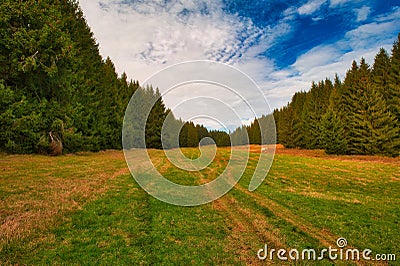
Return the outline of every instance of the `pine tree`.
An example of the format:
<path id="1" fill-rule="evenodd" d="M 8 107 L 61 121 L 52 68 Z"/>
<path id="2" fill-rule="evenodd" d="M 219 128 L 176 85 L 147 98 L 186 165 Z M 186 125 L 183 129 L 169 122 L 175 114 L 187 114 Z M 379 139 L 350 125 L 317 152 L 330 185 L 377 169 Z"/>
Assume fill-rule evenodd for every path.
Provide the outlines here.
<path id="1" fill-rule="evenodd" d="M 390 92 L 388 87 L 389 83 L 390 63 L 390 59 L 385 49 L 381 48 L 379 53 L 376 55 L 373 66 L 372 73 L 372 79 L 376 88 L 377 88 L 386 101 L 390 98 Z"/>
<path id="2" fill-rule="evenodd" d="M 177 136 L 179 136 L 179 130 L 183 125 L 181 121 L 176 119 L 175 118 L 171 110 L 167 108 L 166 113 L 166 118 L 163 125 L 162 134 L 162 140 L 163 148 L 166 149 L 178 148 L 179 146 L 179 137 L 177 140 Z"/>
<path id="3" fill-rule="evenodd" d="M 345 89 L 341 104 L 341 118 L 343 119 L 345 127 L 349 153 L 354 154 L 365 154 L 365 146 L 370 136 L 369 132 L 364 122 L 365 115 L 364 115 L 366 103 L 365 99 L 367 92 L 367 85 L 371 83 L 370 76 L 370 70 L 364 59 L 362 59 L 359 68 L 354 60 L 351 70 L 347 72 L 344 84 Z"/>
<path id="4" fill-rule="evenodd" d="M 400 127 L 400 33 L 397 39 L 393 46 L 392 52 L 390 60 L 389 82 L 388 86 L 389 94 L 388 92 L 387 102 L 389 109 L 396 117 L 398 122 L 397 126 Z"/>
<path id="5" fill-rule="evenodd" d="M 249 138 L 247 130 L 247 128 L 245 125 L 241 125 L 243 126 L 236 128 L 235 131 L 230 134 L 231 135 L 232 143 L 233 146 L 244 145 L 248 145 L 249 143 Z"/>
<path id="6" fill-rule="evenodd" d="M 347 154 L 347 142 L 345 138 L 345 134 L 343 125 L 339 118 L 333 110 L 329 109 L 326 114 L 324 114 L 322 119 L 321 126 L 321 134 L 322 146 L 327 154 Z"/>
<path id="7" fill-rule="evenodd" d="M 371 73 L 369 67 L 362 58 L 358 72 L 354 75 L 354 79 L 346 91 L 343 104 L 345 112 L 345 128 L 347 132 L 348 150 L 351 154 L 379 154 L 392 155 L 396 153 L 395 147 L 398 147 L 398 129 L 396 129 L 396 122 L 395 118 L 390 112 L 381 94 L 375 87 L 371 79 Z"/>
<path id="8" fill-rule="evenodd" d="M 197 147 L 199 143 L 198 138 L 198 136 L 196 128 L 193 122 L 189 122 L 188 124 L 187 122 L 188 127 L 187 140 L 187 146 L 190 147 Z"/>
<path id="9" fill-rule="evenodd" d="M 338 75 L 336 73 L 335 76 L 333 87 L 329 100 L 329 108 L 330 108 L 336 112 L 338 111 L 339 106 L 343 91 L 342 89 L 343 85 Z"/>
<path id="10" fill-rule="evenodd" d="M 180 131 L 179 136 L 179 146 L 182 147 L 188 147 L 188 123 L 184 123 Z"/>
<path id="11" fill-rule="evenodd" d="M 248 128 L 248 132 L 250 144 L 256 144 L 260 145 L 261 143 L 261 129 L 259 124 L 258 119 L 255 119 Z"/>
<path id="12" fill-rule="evenodd" d="M 308 93 L 304 105 L 304 110 L 302 113 L 302 121 L 305 133 L 304 136 L 305 148 L 311 149 L 322 148 L 321 131 L 321 125 L 322 117 L 326 111 L 329 104 L 330 95 L 333 89 L 332 82 L 327 79 L 324 81 L 322 81 L 317 84 L 313 83 L 311 89 Z"/>
<path id="13" fill-rule="evenodd" d="M 400 128 L 396 126 L 396 119 L 387 106 L 385 101 L 378 89 L 372 88 L 370 92 L 366 95 L 367 101 L 365 121 L 371 133 L 365 148 L 367 154 L 379 154 L 391 156 L 396 156 L 400 155 Z"/>
<path id="14" fill-rule="evenodd" d="M 152 148 L 161 149 L 162 147 L 161 137 L 162 127 L 167 115 L 166 109 L 158 89 L 158 87 L 154 93 L 154 91 L 151 86 L 147 91 L 149 95 L 150 99 L 150 103 L 155 102 L 153 106 L 147 119 L 146 126 L 145 136 L 146 142 L 146 148 Z"/>
<path id="15" fill-rule="evenodd" d="M 307 96 L 306 92 L 302 91 L 302 92 L 295 93 L 290 104 L 290 106 L 292 109 L 292 116 L 291 127 L 292 129 L 289 136 L 293 143 L 292 146 L 295 147 L 302 147 L 302 148 L 306 147 L 305 137 L 307 133 L 306 133 L 304 125 L 303 118 L 304 105 L 306 101 Z"/>
<path id="16" fill-rule="evenodd" d="M 398 39 L 394 44 L 390 59 L 384 49 L 380 50 L 375 59 L 372 71 L 363 58 L 359 65 L 354 60 L 351 67 L 347 72 L 343 83 L 336 74 L 333 84 L 327 79 L 318 83 L 313 83 L 309 92 L 302 94 L 296 93 L 289 104 L 273 112 L 276 123 L 278 142 L 288 147 L 324 148 L 327 153 L 341 154 L 345 153 L 354 154 L 380 154 L 394 156 L 398 156 L 400 152 L 399 140 L 400 136 L 399 110 L 400 106 L 400 33 Z"/>
<path id="17" fill-rule="evenodd" d="M 197 143 L 200 143 L 200 141 L 207 137 L 209 137 L 209 133 L 207 129 L 208 128 L 206 128 L 202 125 L 196 125 L 196 129 L 197 135 L 198 138 Z M 212 143 L 208 141 L 204 142 L 203 140 L 202 144 L 210 144 Z"/>
<path id="18" fill-rule="evenodd" d="M 278 142 L 288 148 L 292 148 L 295 147 L 295 144 L 292 137 L 293 127 L 293 108 L 289 105 L 290 106 L 285 106 L 280 109 L 279 110 L 279 111 L 274 112 L 274 118 L 276 122 L 277 126 L 277 134 Z"/>
<path id="19" fill-rule="evenodd" d="M 258 119 L 260 127 L 262 140 L 261 139 L 261 144 L 275 144 L 276 142 L 276 125 L 274 120 L 274 116 L 271 114 L 267 115 L 262 115 L 262 117 Z"/>

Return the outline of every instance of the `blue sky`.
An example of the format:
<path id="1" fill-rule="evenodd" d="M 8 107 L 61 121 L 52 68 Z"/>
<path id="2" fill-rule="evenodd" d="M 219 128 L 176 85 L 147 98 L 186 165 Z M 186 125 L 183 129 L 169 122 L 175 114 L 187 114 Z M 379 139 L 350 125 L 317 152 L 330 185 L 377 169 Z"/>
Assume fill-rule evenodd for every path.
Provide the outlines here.
<path id="1" fill-rule="evenodd" d="M 225 11 L 229 13 L 251 18 L 255 25 L 262 28 L 276 25 L 283 19 L 288 16 L 293 16 L 290 20 L 291 31 L 287 34 L 274 42 L 272 46 L 260 55 L 269 58 L 273 58 L 277 68 L 285 68 L 294 63 L 299 56 L 313 48 L 319 45 L 334 43 L 344 38 L 347 32 L 360 26 L 366 24 L 373 23 L 376 17 L 390 13 L 400 2 L 394 1 L 343 1 L 336 4 L 328 1 L 276 1 L 262 0 L 249 5 L 247 1 L 225 1 Z M 389 36 L 382 36 L 383 39 Z M 347 52 L 350 50 L 345 50 L 342 52 Z M 397 34 L 394 30 L 393 35 Z"/>
<path id="2" fill-rule="evenodd" d="M 80 4 L 88 22 L 99 44 L 102 55 L 111 57 L 119 73 L 126 72 L 128 77 L 142 82 L 161 69 L 187 60 L 211 60 L 221 62 L 236 67 L 251 77 L 258 85 L 267 98 L 272 109 L 280 107 L 287 103 L 296 91 L 309 89 L 312 81 L 318 81 L 326 77 L 333 78 L 336 72 L 342 79 L 353 61 L 363 57 L 371 64 L 380 47 L 384 47 L 389 51 L 400 30 L 400 1 L 388 0 L 367 1 L 363 0 L 304 0 L 300 1 L 264 0 L 256 1 L 234 0 L 81 0 Z M 179 93 L 175 93 L 173 98 L 166 96 L 164 100 L 168 107 L 180 101 Z M 264 106 L 255 106 L 258 114 L 268 113 Z M 241 117 L 245 124 L 253 117 Z M 191 119 L 183 114 L 176 114 L 185 119 Z M 188 92 L 182 91 L 182 97 Z"/>

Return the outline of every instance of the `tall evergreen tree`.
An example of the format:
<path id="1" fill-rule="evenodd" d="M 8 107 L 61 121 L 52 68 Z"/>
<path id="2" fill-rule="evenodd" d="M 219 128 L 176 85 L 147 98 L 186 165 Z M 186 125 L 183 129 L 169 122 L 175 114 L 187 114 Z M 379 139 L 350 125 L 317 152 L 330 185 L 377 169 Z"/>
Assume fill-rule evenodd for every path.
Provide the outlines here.
<path id="1" fill-rule="evenodd" d="M 255 119 L 247 129 L 249 138 L 250 144 L 261 144 L 261 130 L 260 125 L 258 119 Z"/>
<path id="2" fill-rule="evenodd" d="M 374 84 L 376 88 L 384 98 L 386 100 L 390 98 L 389 80 L 390 66 L 390 59 L 385 49 L 381 48 L 379 52 L 376 56 L 374 62 L 372 70 L 372 79 Z"/>
<path id="3" fill-rule="evenodd" d="M 292 140 L 292 147 L 306 147 L 306 142 L 305 138 L 307 133 L 304 125 L 303 116 L 304 107 L 307 97 L 307 93 L 303 91 L 294 94 L 290 103 L 290 107 L 292 108 L 292 116 L 291 127 L 292 129 L 289 136 L 290 140 Z"/>
<path id="4" fill-rule="evenodd" d="M 394 150 L 397 145 L 396 129 L 395 125 L 396 121 L 394 116 L 390 112 L 382 96 L 373 83 L 370 69 L 363 58 L 358 70 L 354 77 L 346 92 L 343 103 L 345 112 L 345 128 L 347 132 L 348 150 L 351 154 L 379 154 L 392 155 L 397 152 Z"/>
<path id="5" fill-rule="evenodd" d="M 387 98 L 387 102 L 390 110 L 396 117 L 398 122 L 398 127 L 400 127 L 400 103 L 399 105 L 400 99 L 400 33 L 397 39 L 393 46 L 392 53 L 390 59 L 389 82 L 388 86 L 389 94 Z"/>
<path id="6" fill-rule="evenodd" d="M 195 126 L 193 122 L 190 122 L 186 125 L 188 125 L 187 146 L 190 147 L 197 147 L 199 143 L 197 131 Z"/>
<path id="7" fill-rule="evenodd" d="M 147 91 L 149 94 L 150 102 L 153 102 L 155 99 L 155 104 L 153 105 L 149 115 L 147 119 L 145 133 L 146 147 L 151 148 L 162 149 L 161 135 L 162 131 L 162 126 L 167 116 L 167 111 L 163 102 L 158 88 L 154 91 L 151 86 Z"/>
<path id="8" fill-rule="evenodd" d="M 354 60 L 342 83 L 336 74 L 333 84 L 327 79 L 318 83 L 314 83 L 309 91 L 304 94 L 303 102 L 301 95 L 296 93 L 289 104 L 274 112 L 277 128 L 278 142 L 288 147 L 324 148 L 327 153 L 341 154 L 345 153 L 354 154 L 380 154 L 394 156 L 399 155 L 400 149 L 399 143 L 400 133 L 399 115 L 400 101 L 399 95 L 400 47 L 400 33 L 398 39 L 394 44 L 390 58 L 384 49 L 380 50 L 375 59 L 372 71 L 363 58 L 359 65 Z"/>
<path id="9" fill-rule="evenodd" d="M 333 89 L 333 86 L 331 81 L 327 79 L 327 80 L 319 82 L 317 86 L 314 82 L 307 96 L 304 106 L 303 117 L 302 117 L 304 129 L 306 133 L 304 135 L 305 147 L 311 149 L 322 148 L 321 131 L 321 125 L 322 117 L 326 111 L 329 104 L 330 95 Z"/>
<path id="10" fill-rule="evenodd" d="M 344 127 L 341 121 L 333 109 L 330 108 L 327 113 L 323 115 L 321 125 L 321 142 L 322 146 L 327 154 L 347 154 L 347 141 L 345 137 Z"/>

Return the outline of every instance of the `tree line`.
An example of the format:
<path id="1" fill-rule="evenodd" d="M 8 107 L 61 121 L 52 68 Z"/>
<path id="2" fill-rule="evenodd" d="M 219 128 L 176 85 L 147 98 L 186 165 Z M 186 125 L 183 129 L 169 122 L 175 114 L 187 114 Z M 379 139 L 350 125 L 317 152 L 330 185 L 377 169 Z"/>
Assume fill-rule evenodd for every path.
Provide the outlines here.
<path id="1" fill-rule="evenodd" d="M 273 114 L 268 115 L 264 115 L 260 118 L 256 119 L 248 126 L 244 125 L 235 129 L 230 135 L 232 142 L 233 146 L 241 145 L 256 144 L 260 145 L 269 144 L 276 144 L 276 128 Z"/>
<path id="2" fill-rule="evenodd" d="M 363 57 L 359 64 L 354 60 L 343 81 L 336 75 L 334 82 L 327 78 L 317 83 L 313 82 L 309 91 L 301 91 L 294 94 L 290 102 L 284 107 L 274 110 L 273 114 L 276 122 L 278 142 L 290 148 L 323 149 L 329 154 L 349 154 L 370 155 L 377 154 L 397 157 L 400 153 L 400 34 L 394 43 L 390 57 L 386 50 L 382 48 L 376 56 L 373 65 L 369 66 Z"/>
<path id="3" fill-rule="evenodd" d="M 0 90 L 0 151 L 12 153 L 39 153 L 52 154 L 122 148 L 122 127 L 126 107 L 133 93 L 138 92 L 143 96 L 142 104 L 151 99 L 159 96 L 159 91 L 152 88 L 141 88 L 137 81 L 128 81 L 125 72 L 119 77 L 110 58 L 103 59 L 100 55 L 98 45 L 86 21 L 77 1 L 70 0 L 62 1 L 45 0 L 41 1 L 30 0 L 24 1 L 4 0 L 0 5 Z M 216 131 L 208 131 L 204 126 L 196 125 L 172 118 L 176 126 L 181 126 L 182 130 L 179 137 L 182 146 L 188 147 L 197 146 L 201 138 L 208 137 L 214 138 L 217 145 L 229 145 L 227 133 Z M 150 148 L 161 148 L 161 129 L 164 120 L 171 111 L 164 107 L 161 97 L 153 107 L 145 126 L 146 141 L 145 145 Z M 136 115 L 140 116 L 141 105 L 135 106 Z"/>
<path id="4" fill-rule="evenodd" d="M 62 145 L 63 152 L 90 151 L 113 148 L 121 148 L 121 128 L 125 108 L 131 95 L 140 85 L 134 81 L 128 82 L 126 74 L 118 76 L 111 60 L 102 58 L 95 40 L 76 1 L 35 1 L 31 0 L 25 1 L 4 0 L 0 5 L 0 97 L 0 150 L 12 153 L 59 153 Z"/>
<path id="5" fill-rule="evenodd" d="M 214 144 L 218 146 L 230 146 L 230 140 L 229 134 L 223 131 L 213 130 L 208 130 L 205 126 L 197 124 L 191 121 L 186 122 L 181 119 L 176 119 L 172 111 L 166 108 L 158 88 L 155 89 L 151 86 L 144 87 L 139 86 L 135 91 L 135 95 L 131 100 L 125 114 L 124 127 L 123 131 L 124 141 L 124 149 L 139 148 L 143 148 L 168 149 L 180 147 L 197 147 L 199 144 L 206 145 Z"/>
<path id="6" fill-rule="evenodd" d="M 136 104 L 132 116 L 141 118 L 143 106 L 156 99 L 143 127 L 145 131 L 141 133 L 133 126 L 133 133 L 127 143 L 128 147 L 162 148 L 162 139 L 166 148 L 197 146 L 201 140 L 207 137 L 212 138 L 217 146 L 281 143 L 287 147 L 297 147 L 311 149 L 325 149 L 328 154 L 378 154 L 398 156 L 400 148 L 400 103 L 400 34 L 389 56 L 383 48 L 377 55 L 371 68 L 363 58 L 359 64 L 355 60 L 342 82 L 337 75 L 333 82 L 328 79 L 312 84 L 310 90 L 296 93 L 288 104 L 270 114 L 254 120 L 251 125 L 237 128 L 234 132 L 210 131 L 204 126 L 176 119 L 170 110 L 166 108 L 158 90 L 151 87 L 142 88 L 137 81 L 128 81 L 126 74 L 118 75 L 110 58 L 102 59 L 98 46 L 77 2 L 73 0 L 57 1 L 46 0 L 40 1 L 31 0 L 23 1 L 4 0 L 0 4 L 0 108 L 0 150 L 11 153 L 48 153 L 52 154 L 122 148 L 122 131 L 125 109 L 133 93 L 137 92 L 143 96 L 143 101 Z M 165 119 L 170 127 L 163 134 L 162 129 Z M 180 128 L 178 136 L 170 134 Z M 203 144 L 212 144 L 208 138 Z M 145 144 L 140 141 L 141 137 L 145 137 Z M 275 122 L 277 136 L 275 140 Z"/>

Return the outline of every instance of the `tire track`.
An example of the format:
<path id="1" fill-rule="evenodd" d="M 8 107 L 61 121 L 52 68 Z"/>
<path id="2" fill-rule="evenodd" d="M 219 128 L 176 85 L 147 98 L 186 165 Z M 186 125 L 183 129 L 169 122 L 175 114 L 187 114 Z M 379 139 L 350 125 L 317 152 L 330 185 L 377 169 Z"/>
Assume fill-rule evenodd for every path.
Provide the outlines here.
<path id="1" fill-rule="evenodd" d="M 272 245 L 278 248 L 284 248 L 286 247 L 280 236 L 272 230 L 273 226 L 267 222 L 267 217 L 245 207 L 233 197 L 229 195 L 225 195 L 211 203 L 213 209 L 224 213 L 228 217 L 227 222 L 231 230 L 229 247 L 226 247 L 227 251 L 234 252 L 237 262 L 245 263 L 247 265 L 273 265 L 275 261 L 262 261 L 257 258 L 257 251 L 266 243 Z M 203 184 L 209 182 L 214 176 L 207 171 L 202 173 L 199 172 L 195 173 L 198 177 L 199 182 Z M 218 167 L 223 168 L 222 160 L 217 160 Z M 215 169 L 208 169 L 215 174 Z"/>
<path id="2" fill-rule="evenodd" d="M 282 219 L 303 231 L 313 238 L 319 241 L 322 246 L 326 248 L 330 246 L 336 247 L 336 242 L 338 237 L 333 235 L 331 232 L 317 228 L 307 221 L 289 210 L 278 203 L 266 197 L 256 193 L 249 191 L 238 183 L 235 187 L 237 190 L 255 199 L 256 203 L 272 212 L 276 216 Z M 347 263 L 354 263 L 357 265 L 367 265 L 366 263 L 359 261 L 347 261 Z M 349 245 L 345 249 L 352 249 L 357 248 Z M 333 264 L 337 262 L 332 261 Z"/>

